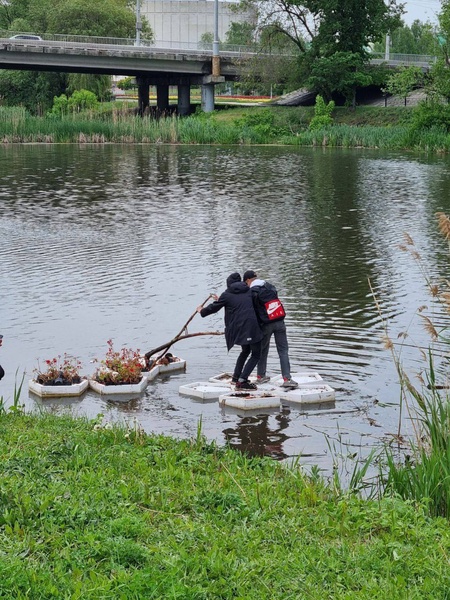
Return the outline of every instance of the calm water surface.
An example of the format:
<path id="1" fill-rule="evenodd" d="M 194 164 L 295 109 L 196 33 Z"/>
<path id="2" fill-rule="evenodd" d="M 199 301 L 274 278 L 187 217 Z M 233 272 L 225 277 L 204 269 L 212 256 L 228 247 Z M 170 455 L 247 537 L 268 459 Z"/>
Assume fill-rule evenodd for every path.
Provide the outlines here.
<path id="1" fill-rule="evenodd" d="M 222 292 L 227 274 L 252 268 L 277 286 L 286 306 L 292 370 L 316 370 L 336 391 L 336 403 L 304 409 L 294 405 L 255 414 L 220 408 L 217 402 L 201 402 L 178 395 L 180 384 L 204 380 L 233 367 L 238 350 L 227 353 L 223 337 L 198 336 L 174 345 L 175 354 L 187 359 L 187 372 L 155 380 L 141 397 L 127 403 L 110 402 L 90 392 L 78 400 L 42 402 L 26 390 L 22 397 L 28 408 L 66 409 L 93 417 L 102 412 L 106 419 L 138 420 L 146 431 L 169 434 L 181 438 L 195 435 L 200 418 L 207 439 L 279 458 L 302 456 L 302 462 L 330 468 L 329 440 L 344 451 L 361 452 L 397 430 L 399 389 L 392 359 L 381 343 L 383 325 L 369 287 L 369 279 L 378 296 L 393 336 L 408 329 L 410 344 L 426 345 L 429 341 L 414 312 L 429 300 L 418 264 L 398 248 L 404 232 L 411 234 L 431 274 L 448 272 L 448 254 L 437 230 L 435 212 L 450 211 L 450 159 L 376 152 L 311 149 L 143 146 L 60 146 L 5 146 L 0 149 L 0 325 L 4 338 L 0 361 L 7 373 L 0 385 L 0 393 L 11 404 L 16 370 L 30 378 L 38 362 L 67 352 L 81 358 L 87 375 L 94 371 L 91 361 L 104 355 L 110 337 L 118 350 L 123 344 L 145 352 L 171 339 L 210 292 Z M 194 318 L 189 332 L 223 329 L 223 313 L 206 319 Z M 408 346 L 403 349 L 404 360 L 412 371 L 420 369 L 419 352 Z M 273 347 L 268 361 L 271 374 L 279 373 L 278 357 Z"/>

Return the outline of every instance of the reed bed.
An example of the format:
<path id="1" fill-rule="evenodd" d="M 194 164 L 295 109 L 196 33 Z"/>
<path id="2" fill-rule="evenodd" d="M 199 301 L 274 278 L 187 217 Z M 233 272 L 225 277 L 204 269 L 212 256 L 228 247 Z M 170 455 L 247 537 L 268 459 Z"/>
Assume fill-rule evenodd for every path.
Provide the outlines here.
<path id="1" fill-rule="evenodd" d="M 291 113 L 282 117 L 280 112 L 270 113 L 270 108 L 256 109 L 266 111 L 242 118 L 238 112 L 235 120 L 214 113 L 210 115 L 198 114 L 183 118 L 172 116 L 158 119 L 152 118 L 141 118 L 122 108 L 108 113 L 90 112 L 59 117 L 52 116 L 38 117 L 30 115 L 23 107 L 0 107 L 0 140 L 4 143 L 137 143 L 263 145 L 271 144 L 316 147 L 371 148 L 378 149 L 413 150 L 432 152 L 450 152 L 450 135 L 439 127 L 419 131 L 406 123 L 387 126 L 335 124 L 312 132 L 303 118 L 293 119 Z"/>

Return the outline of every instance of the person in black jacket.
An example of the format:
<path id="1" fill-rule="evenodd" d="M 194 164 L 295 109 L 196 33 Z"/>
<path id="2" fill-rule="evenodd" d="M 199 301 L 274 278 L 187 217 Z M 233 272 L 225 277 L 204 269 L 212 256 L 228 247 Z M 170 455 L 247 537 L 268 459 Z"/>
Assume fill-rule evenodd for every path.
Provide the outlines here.
<path id="1" fill-rule="evenodd" d="M 263 335 L 261 355 L 257 368 L 257 383 L 264 383 L 270 381 L 270 377 L 266 376 L 267 361 L 269 350 L 271 336 L 274 335 L 276 346 L 280 361 L 281 370 L 283 378 L 282 387 L 289 389 L 295 389 L 299 386 L 291 377 L 287 335 L 285 321 L 285 313 L 282 304 L 279 300 L 277 290 L 272 284 L 264 280 L 258 278 L 256 273 L 252 270 L 248 270 L 244 273 L 243 280 L 248 286 L 252 293 L 256 314 L 262 328 Z"/>
<path id="2" fill-rule="evenodd" d="M 250 288 L 242 281 L 239 273 L 233 273 L 227 279 L 227 288 L 216 300 L 205 307 L 196 307 L 202 318 L 215 313 L 225 307 L 225 337 L 228 351 L 236 344 L 241 346 L 241 351 L 236 362 L 232 380 L 236 385 L 236 390 L 250 390 L 257 389 L 256 385 L 248 381 L 248 377 L 256 366 L 261 356 L 261 348 L 262 332 L 255 311 Z"/>

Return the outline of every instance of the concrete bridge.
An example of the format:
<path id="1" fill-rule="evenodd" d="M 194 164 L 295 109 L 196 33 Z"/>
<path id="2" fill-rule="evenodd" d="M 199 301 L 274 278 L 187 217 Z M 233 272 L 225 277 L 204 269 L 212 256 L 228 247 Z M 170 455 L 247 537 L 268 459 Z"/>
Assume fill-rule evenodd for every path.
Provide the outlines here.
<path id="1" fill-rule="evenodd" d="M 139 110 L 143 113 L 149 105 L 149 85 L 157 86 L 157 107 L 161 112 L 169 108 L 169 86 L 178 86 L 178 112 L 182 115 L 188 114 L 190 106 L 190 86 L 200 86 L 202 93 L 202 107 L 206 112 L 214 110 L 214 86 L 227 80 L 237 80 L 240 74 L 240 62 L 248 53 L 240 51 L 220 51 L 219 63 L 214 69 L 212 51 L 184 48 L 161 48 L 132 45 L 134 40 L 108 40 L 109 43 L 99 43 L 96 37 L 89 41 L 41 40 L 0 38 L 0 68 L 8 69 L 69 72 L 135 76 L 138 85 L 139 103 Z"/>
<path id="2" fill-rule="evenodd" d="M 229 80 L 236 80 L 240 77 L 243 62 L 259 54 L 253 49 L 234 47 L 221 49 L 218 57 L 213 57 L 212 51 L 193 48 L 186 44 L 178 49 L 173 42 L 156 47 L 149 45 L 135 46 L 133 39 L 93 38 L 78 36 L 55 36 L 50 39 L 40 40 L 0 38 L 0 68 L 7 69 L 71 72 L 135 76 L 138 85 L 139 111 L 143 114 L 149 106 L 149 89 L 151 85 L 156 86 L 157 94 L 157 109 L 162 112 L 169 108 L 169 86 L 178 86 L 178 114 L 185 115 L 189 113 L 190 105 L 190 86 L 201 86 L 202 109 L 206 112 L 214 111 L 214 89 L 216 84 Z M 394 67 L 414 64 L 426 69 L 434 62 L 435 57 L 406 55 L 374 55 L 371 63 L 376 64 L 384 63 Z"/>

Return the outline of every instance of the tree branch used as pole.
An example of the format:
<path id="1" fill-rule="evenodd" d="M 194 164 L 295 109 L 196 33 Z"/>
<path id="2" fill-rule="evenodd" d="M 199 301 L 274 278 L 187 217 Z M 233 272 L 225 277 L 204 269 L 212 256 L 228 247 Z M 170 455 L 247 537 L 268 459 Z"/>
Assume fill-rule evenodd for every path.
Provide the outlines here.
<path id="1" fill-rule="evenodd" d="M 223 332 L 204 332 L 196 334 L 188 334 L 187 328 L 190 323 L 197 314 L 197 309 L 189 318 L 180 331 L 174 338 L 167 343 L 160 346 L 144 354 L 147 364 L 151 356 L 160 351 L 163 350 L 162 354 L 156 359 L 156 361 L 160 359 L 167 351 L 173 344 L 181 339 L 185 339 L 199 335 L 221 335 Z M 210 294 L 201 304 L 202 308 L 210 298 L 215 296 L 214 294 Z"/>

